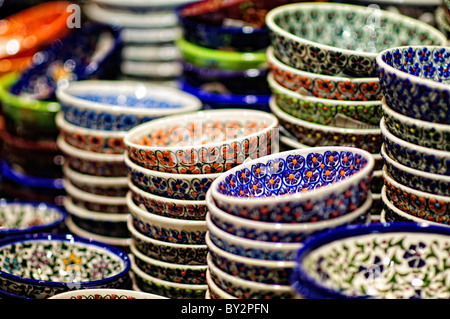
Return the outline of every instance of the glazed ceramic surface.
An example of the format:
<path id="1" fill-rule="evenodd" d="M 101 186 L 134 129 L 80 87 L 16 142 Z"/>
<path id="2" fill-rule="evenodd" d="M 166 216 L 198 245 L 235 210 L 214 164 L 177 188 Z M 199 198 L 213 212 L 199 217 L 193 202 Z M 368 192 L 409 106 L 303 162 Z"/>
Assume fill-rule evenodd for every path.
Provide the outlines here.
<path id="1" fill-rule="evenodd" d="M 206 275 L 208 288 L 208 292 L 210 296 L 210 299 L 214 299 L 218 300 L 223 299 L 237 299 L 237 297 L 231 295 L 224 291 L 218 286 L 216 285 L 212 279 L 210 272 L 208 268 Z"/>
<path id="2" fill-rule="evenodd" d="M 341 4 L 319 3 L 296 3 L 276 8 L 267 14 L 266 19 L 267 26 L 272 32 L 271 42 L 274 49 L 274 56 L 284 63 L 295 68 L 314 73 L 330 75 L 343 75 L 355 77 L 373 77 L 377 75 L 375 63 L 375 59 L 378 53 L 387 48 L 404 45 L 445 45 L 447 40 L 443 34 L 424 22 L 398 14 L 370 7 Z"/>
<path id="3" fill-rule="evenodd" d="M 450 47 L 446 46 L 402 46 L 388 49 L 380 53 L 376 60 L 380 82 L 387 105 L 395 111 L 406 116 L 430 122 L 436 122 L 442 124 L 450 124 L 450 89 L 449 85 L 450 81 L 450 72 L 449 68 L 450 58 Z"/>
<path id="4" fill-rule="evenodd" d="M 299 280 L 296 284 L 300 293 L 306 293 L 306 297 L 319 298 L 364 298 L 387 299 L 448 299 L 448 270 L 445 266 L 448 258 L 448 249 L 450 229 L 435 226 L 416 224 L 394 223 L 392 224 L 362 226 L 351 228 L 341 228 L 312 240 L 300 250 L 297 259 L 298 264 L 292 281 Z"/>
<path id="5" fill-rule="evenodd" d="M 122 289 L 85 289 L 79 290 L 66 292 L 55 295 L 48 299 L 64 299 L 87 300 L 119 300 L 142 299 L 168 299 L 165 297 L 153 294 L 136 291 L 132 290 Z"/>
<path id="6" fill-rule="evenodd" d="M 261 111 L 243 110 L 209 110 L 155 120 L 139 126 L 129 131 L 125 137 L 125 142 L 129 159 L 134 163 L 147 169 L 169 173 L 190 174 L 213 174 L 223 172 L 243 162 L 248 158 L 257 158 L 277 151 L 277 143 L 273 143 L 277 136 L 277 119 L 272 115 Z"/>
<path id="7" fill-rule="evenodd" d="M 434 15 L 437 28 L 444 34 L 449 38 L 450 36 L 450 9 L 438 7 L 435 12 Z"/>
<path id="8" fill-rule="evenodd" d="M 88 288 L 119 288 L 124 282 L 130 268 L 130 261 L 127 255 L 119 249 L 108 245 L 74 237 L 70 235 L 42 235 L 37 234 L 28 236 L 16 237 L 2 242 L 0 249 L 1 268 L 0 273 L 0 281 L 2 289 L 8 292 L 39 299 L 46 298 L 58 293 L 73 289 Z M 48 254 L 49 250 L 53 253 Z"/>
<path id="9" fill-rule="evenodd" d="M 369 190 L 371 177 L 373 172 L 374 160 L 370 154 L 361 149 L 341 147 L 320 147 L 302 149 L 275 154 L 247 162 L 219 176 L 210 187 L 211 194 L 217 206 L 228 213 L 244 218 L 261 221 L 268 221 L 285 223 L 300 222 L 312 222 L 331 219 L 344 215 L 356 209 L 365 199 Z"/>

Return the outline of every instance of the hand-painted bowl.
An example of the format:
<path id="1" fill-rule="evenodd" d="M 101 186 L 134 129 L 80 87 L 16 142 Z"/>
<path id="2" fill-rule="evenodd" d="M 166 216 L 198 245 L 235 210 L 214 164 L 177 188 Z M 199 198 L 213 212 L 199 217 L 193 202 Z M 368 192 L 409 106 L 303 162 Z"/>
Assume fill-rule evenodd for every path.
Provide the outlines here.
<path id="1" fill-rule="evenodd" d="M 202 47 L 227 51 L 248 52 L 252 52 L 264 50 L 270 45 L 269 33 L 266 27 L 257 28 L 247 24 L 237 25 L 227 24 L 225 20 L 220 24 L 210 23 L 194 17 L 183 15 L 183 10 L 188 7 L 198 5 L 195 3 L 191 3 L 179 6 L 174 10 L 177 16 L 180 24 L 183 29 L 183 37 L 188 41 Z"/>
<path id="2" fill-rule="evenodd" d="M 386 154 L 400 163 L 404 165 L 421 171 L 450 176 L 450 151 L 438 150 L 418 145 L 405 141 L 391 133 L 387 128 L 383 118 L 380 123 L 380 127 Z"/>
<path id="3" fill-rule="evenodd" d="M 247 239 L 279 243 L 280 242 L 290 243 L 299 242 L 303 242 L 315 234 L 344 225 L 360 223 L 365 223 L 368 221 L 370 210 L 372 203 L 372 193 L 368 194 L 364 202 L 357 208 L 350 212 L 335 218 L 327 219 L 319 221 L 294 223 L 283 223 L 259 221 L 247 218 L 243 218 L 226 212 L 217 207 L 209 192 L 206 200 L 212 223 L 224 231 L 233 235 Z"/>
<path id="4" fill-rule="evenodd" d="M 382 103 L 382 107 L 385 127 L 389 132 L 407 142 L 417 145 L 433 149 L 445 151 L 450 151 L 450 125 L 437 123 L 433 123 L 412 118 L 401 114 L 395 111 L 388 106 L 383 99 Z"/>
<path id="5" fill-rule="evenodd" d="M 120 300 L 143 299 L 166 299 L 168 298 L 154 294 L 125 289 L 81 289 L 79 290 L 64 292 L 50 297 L 47 299 L 82 300 Z"/>
<path id="6" fill-rule="evenodd" d="M 296 118 L 310 122 L 325 125 L 347 128 L 353 125 L 366 126 L 375 126 L 379 124 L 382 116 L 381 101 L 351 101 L 335 99 L 326 99 L 304 94 L 285 88 L 276 81 L 273 73 L 270 73 L 267 79 L 273 95 L 274 102 L 285 113 Z"/>
<path id="7" fill-rule="evenodd" d="M 188 41 L 182 37 L 180 37 L 174 42 L 181 52 L 183 59 L 188 62 L 197 66 L 230 70 L 242 70 L 266 68 L 267 64 L 265 50 L 256 52 L 246 52 L 228 51 L 217 49 L 213 49 L 197 45 Z"/>
<path id="8" fill-rule="evenodd" d="M 188 220 L 204 220 L 207 212 L 206 204 L 204 200 L 181 200 L 158 196 L 142 190 L 138 187 L 129 179 L 128 184 L 129 191 L 131 192 L 132 199 L 135 204 L 144 208 L 151 213 L 167 217 Z"/>
<path id="9" fill-rule="evenodd" d="M 239 276 L 234 276 L 227 273 L 215 265 L 210 255 L 207 256 L 207 263 L 213 282 L 222 289 L 222 290 L 239 299 L 293 299 L 295 295 L 295 290 L 290 285 L 272 284 L 262 283 L 240 278 Z"/>
<path id="10" fill-rule="evenodd" d="M 450 197 L 437 195 L 416 190 L 396 182 L 389 174 L 385 168 L 383 174 L 386 196 L 395 207 L 413 216 L 426 220 L 444 224 L 450 224 Z"/>
<path id="11" fill-rule="evenodd" d="M 269 284 L 289 285 L 290 273 L 295 266 L 295 262 L 291 261 L 260 260 L 232 254 L 216 246 L 212 241 L 208 232 L 206 235 L 206 242 L 212 262 L 221 270 L 231 275 L 247 280 Z"/>
<path id="12" fill-rule="evenodd" d="M 210 296 L 210 299 L 220 300 L 223 299 L 237 299 L 237 297 L 231 295 L 226 292 L 216 285 L 212 279 L 210 272 L 208 268 L 206 275 L 206 277 L 208 288 L 208 292 Z"/>
<path id="13" fill-rule="evenodd" d="M 33 235 L 14 236 L 1 242 L 0 246 L 1 254 L 0 281 L 1 289 L 7 292 L 37 299 L 44 299 L 56 294 L 75 289 L 94 288 L 122 288 L 129 278 L 128 274 L 131 265 L 128 255 L 118 248 L 106 244 L 85 239 L 70 235 L 33 234 Z"/>
<path id="14" fill-rule="evenodd" d="M 87 80 L 83 81 L 72 82 L 66 87 L 59 88 L 56 94 L 59 101 L 66 121 L 75 125 L 98 130 L 127 131 L 137 125 L 159 117 L 199 110 L 202 105 L 200 100 L 193 96 L 178 89 L 154 84 L 147 84 L 136 81 L 101 81 Z"/>
<path id="15" fill-rule="evenodd" d="M 292 283 L 299 294 L 308 299 L 328 299 L 332 298 L 345 299 L 351 298 L 368 299 L 448 299 L 449 295 L 448 270 L 445 265 L 448 252 L 450 228 L 414 223 L 399 223 L 361 225 L 346 227 L 341 227 L 313 238 L 299 250 L 296 259 L 297 265 L 292 277 Z"/>
<path id="16" fill-rule="evenodd" d="M 217 206 L 229 214 L 255 221 L 287 223 L 314 222 L 336 218 L 349 213 L 359 207 L 367 197 L 373 172 L 374 160 L 371 154 L 361 149 L 346 147 L 319 147 L 302 149 L 269 155 L 258 159 L 252 160 L 222 174 L 213 183 L 210 188 L 211 195 Z"/>
<path id="17" fill-rule="evenodd" d="M 381 155 L 385 162 L 386 169 L 390 176 L 396 181 L 401 184 L 417 190 L 438 195 L 450 196 L 450 176 L 441 175 L 414 169 L 400 163 L 394 159 L 393 159 L 387 154 L 384 144 L 381 149 Z"/>
<path id="18" fill-rule="evenodd" d="M 443 46 L 406 46 L 396 47 L 382 51 L 376 58 L 378 74 L 386 103 L 393 110 L 403 115 L 425 121 L 443 124 L 450 124 L 450 88 L 448 84 L 450 81 L 450 73 L 449 69 L 450 57 L 450 47 L 443 43 Z"/>
<path id="19" fill-rule="evenodd" d="M 271 74 L 273 74 L 273 79 L 279 84 L 287 89 L 306 95 L 314 96 L 319 98 L 346 101 L 373 101 L 382 99 L 382 94 L 378 77 L 365 78 L 361 77 L 357 78 L 353 77 L 333 76 L 309 72 L 294 68 L 285 64 L 277 59 L 274 55 L 272 46 L 267 49 L 267 56 Z"/>
<path id="20" fill-rule="evenodd" d="M 123 154 L 105 154 L 92 152 L 79 149 L 70 145 L 61 136 L 57 139 L 57 143 L 60 150 L 64 155 L 66 162 L 70 168 L 83 174 L 106 177 L 127 177 L 127 168 L 124 162 L 124 158 Z"/>
<path id="21" fill-rule="evenodd" d="M 124 142 L 127 148 L 127 154 L 131 162 L 148 170 L 166 172 L 166 176 L 175 173 L 187 175 L 186 179 L 199 174 L 214 176 L 244 162 L 248 158 L 255 158 L 276 152 L 278 144 L 273 141 L 277 135 L 277 126 L 278 122 L 274 115 L 260 111 L 239 109 L 235 110 L 222 110 L 201 111 L 158 119 L 138 126 L 128 132 L 125 137 Z M 149 172 L 157 177 L 157 173 Z"/>
<path id="22" fill-rule="evenodd" d="M 182 244 L 160 240 L 156 240 L 141 233 L 136 229 L 133 222 L 133 218 L 130 213 L 128 217 L 127 226 L 131 236 L 132 243 L 136 248 L 138 250 L 145 255 L 151 258 L 170 263 L 193 265 L 206 265 L 206 257 L 208 250 L 206 244 Z"/>
<path id="23" fill-rule="evenodd" d="M 303 244 L 301 243 L 281 243 L 253 240 L 239 237 L 224 231 L 218 227 L 213 223 L 209 214 L 207 214 L 206 219 L 207 230 L 208 230 L 211 241 L 219 248 L 231 254 L 253 259 L 269 261 L 292 261 L 297 251 Z"/>
<path id="24" fill-rule="evenodd" d="M 207 265 L 188 265 L 164 262 L 147 256 L 142 253 L 131 243 L 130 250 L 133 255 L 136 266 L 138 268 L 145 273 L 158 279 L 183 284 L 188 284 L 199 285 L 206 284 L 206 275 Z"/>
<path id="25" fill-rule="evenodd" d="M 365 126 L 347 119 L 347 128 L 318 124 L 299 119 L 284 112 L 275 101 L 275 97 L 273 95 L 269 102 L 270 108 L 272 112 L 278 119 L 280 124 L 296 141 L 309 147 L 328 146 L 343 146 L 360 148 L 374 154 L 379 153 L 382 143 L 382 139 L 379 125 L 375 126 L 365 124 Z"/>
<path id="26" fill-rule="evenodd" d="M 34 233 L 56 233 L 61 231 L 64 227 L 65 221 L 67 217 L 67 212 L 59 207 L 49 203 L 39 202 L 35 202 L 20 200 L 8 201 L 10 200 L 0 199 L 0 238 L 4 238 L 19 235 Z"/>
<path id="27" fill-rule="evenodd" d="M 148 237 L 161 241 L 183 244 L 205 245 L 206 222 L 201 220 L 185 220 L 166 217 L 151 213 L 135 204 L 132 199 L 130 192 L 126 198 L 130 212 L 133 217 L 133 224 L 136 230 Z"/>
<path id="28" fill-rule="evenodd" d="M 132 262 L 131 269 L 134 274 L 136 285 L 141 291 L 167 297 L 171 299 L 204 299 L 205 293 L 208 287 L 206 284 L 190 284 L 174 282 L 175 281 L 162 280 L 149 275 L 140 269 L 133 257 Z"/>
<path id="29" fill-rule="evenodd" d="M 282 62 L 292 67 L 313 73 L 342 76 L 361 77 L 372 77 L 377 76 L 375 57 L 382 50 L 396 46 L 407 45 L 445 45 L 447 40 L 441 32 L 424 22 L 395 13 L 377 9 L 372 7 L 350 5 L 338 3 L 297 3 L 280 6 L 270 11 L 266 17 L 266 23 L 272 34 L 271 41 L 275 57 Z"/>

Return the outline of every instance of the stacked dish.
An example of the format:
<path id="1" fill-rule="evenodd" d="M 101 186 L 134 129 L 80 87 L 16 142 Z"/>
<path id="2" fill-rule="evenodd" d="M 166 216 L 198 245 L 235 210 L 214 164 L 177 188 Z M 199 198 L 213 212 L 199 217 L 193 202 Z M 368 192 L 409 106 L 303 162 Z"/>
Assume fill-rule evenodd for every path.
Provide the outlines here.
<path id="1" fill-rule="evenodd" d="M 382 155 L 385 161 L 383 172 L 384 181 L 383 196 L 385 207 L 386 220 L 406 220 L 424 221 L 448 225 L 448 209 L 450 201 L 450 94 L 448 66 L 450 62 L 450 47 L 432 46 L 407 46 L 388 49 L 381 52 L 377 59 L 380 81 L 384 94 L 382 103 L 384 117 L 380 123 L 383 140 Z"/>
<path id="2" fill-rule="evenodd" d="M 443 45 L 445 38 L 440 32 L 423 22 L 398 14 L 369 7 L 343 4 L 321 3 L 296 3 L 278 7 L 270 11 L 266 17 L 266 22 L 273 35 L 267 53 L 270 70 L 267 79 L 272 92 L 270 103 L 271 111 L 277 116 L 288 138 L 307 146 L 350 146 L 363 149 L 371 153 L 377 160 L 375 177 L 380 181 L 383 161 L 380 155 L 381 143 L 381 134 L 379 125 L 382 115 L 381 100 L 383 92 L 375 68 L 375 58 L 382 49 L 404 43 L 433 44 Z M 373 192 L 376 198 L 381 197 L 382 182 L 373 184 Z"/>
<path id="3" fill-rule="evenodd" d="M 374 164 L 374 160 L 370 153 L 360 149 L 347 147 L 317 147 L 290 151 L 269 155 L 246 162 L 224 173 L 213 182 L 207 194 L 207 242 L 209 250 L 208 264 L 211 280 L 215 285 L 209 291 L 222 291 L 237 298 L 294 298 L 296 293 L 288 283 L 295 255 L 305 240 L 321 232 L 344 225 L 368 222 L 372 200 L 370 185 Z"/>
<path id="4" fill-rule="evenodd" d="M 277 144 L 273 142 L 277 132 L 277 119 L 264 111 L 240 110 L 210 110 L 170 116 L 139 125 L 128 132 L 125 137 L 126 153 L 125 160 L 128 170 L 128 186 L 127 203 L 131 214 L 128 225 L 132 238 L 131 249 L 134 259 L 133 269 L 138 287 L 143 291 L 156 293 L 173 298 L 204 298 L 207 287 L 206 280 L 207 263 L 206 258 L 206 194 L 212 182 L 224 172 L 240 164 L 248 158 L 255 158 L 278 151 Z"/>
<path id="5" fill-rule="evenodd" d="M 193 96 L 179 90 L 154 84 L 143 84 L 139 82 L 127 81 L 85 80 L 87 81 L 75 81 L 58 88 L 56 95 L 62 110 L 57 116 L 56 122 L 60 132 L 57 142 L 66 162 L 63 170 L 67 195 L 64 204 L 70 215 L 69 224 L 72 231 L 78 235 L 100 236 L 107 243 L 117 243 L 128 248 L 130 237 L 127 226 L 128 209 L 126 195 L 128 191 L 127 170 L 124 160 L 125 145 L 123 139 L 128 130 L 139 124 L 163 116 L 201 109 L 201 102 Z"/>

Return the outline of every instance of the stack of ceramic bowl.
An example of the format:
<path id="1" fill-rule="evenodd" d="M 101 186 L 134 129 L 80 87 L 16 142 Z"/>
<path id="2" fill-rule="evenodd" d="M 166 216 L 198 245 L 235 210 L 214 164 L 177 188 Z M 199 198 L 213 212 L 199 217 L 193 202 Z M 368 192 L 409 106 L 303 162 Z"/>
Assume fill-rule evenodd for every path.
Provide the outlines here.
<path id="1" fill-rule="evenodd" d="M 270 43 L 268 30 L 264 22 L 265 12 L 281 1 L 247 1 L 242 5 L 243 1 L 237 0 L 222 2 L 206 0 L 177 7 L 176 12 L 182 31 L 182 37 L 175 43 L 181 52 L 182 60 L 182 74 L 179 80 L 182 89 L 201 98 L 205 109 L 230 108 L 238 108 L 253 109 L 269 111 L 268 104 L 270 93 L 266 80 L 267 72 L 266 56 L 265 51 Z M 254 14 L 252 19 L 250 12 Z"/>
<path id="2" fill-rule="evenodd" d="M 126 223 L 129 210 L 126 202 L 127 184 L 127 169 L 123 156 L 125 149 L 123 138 L 127 131 L 139 124 L 163 116 L 201 109 L 201 101 L 177 89 L 151 84 L 144 84 L 140 82 L 126 81 L 87 80 L 70 82 L 68 86 L 60 86 L 56 94 L 62 110 L 57 117 L 57 125 L 60 131 L 57 143 L 65 158 L 66 162 L 63 170 L 67 195 L 64 204 L 70 215 L 68 222 L 69 227 L 76 235 L 92 238 L 116 245 L 128 247 L 130 237 Z"/>
<path id="3" fill-rule="evenodd" d="M 179 76 L 182 68 L 179 61 L 180 53 L 174 42 L 182 34 L 174 10 L 177 5 L 192 2 L 191 0 L 160 0 L 156 1 L 134 0 L 130 1 L 102 0 L 91 0 L 82 8 L 85 14 L 90 20 L 103 22 L 112 26 L 121 28 L 124 45 L 122 49 L 122 61 L 119 69 L 125 79 L 139 79 L 155 82 L 171 82 Z"/>
<path id="4" fill-rule="evenodd" d="M 358 148 L 330 146 L 294 150 L 266 156 L 246 162 L 235 168 L 224 173 L 214 181 L 208 192 L 206 201 L 208 209 L 207 222 L 208 232 L 207 236 L 209 252 L 208 262 L 211 287 L 211 296 L 219 296 L 226 293 L 236 298 L 253 299 L 264 299 L 295 298 L 295 292 L 289 283 L 289 277 L 294 265 L 293 261 L 297 251 L 305 241 L 319 233 L 344 225 L 364 223 L 369 221 L 372 202 L 370 183 L 375 162 L 370 153 Z"/>
<path id="5" fill-rule="evenodd" d="M 371 153 L 376 160 L 374 179 L 372 191 L 375 199 L 373 214 L 377 218 L 381 212 L 381 196 L 383 159 L 380 154 L 381 144 L 381 134 L 379 125 L 382 115 L 381 101 L 382 92 L 375 68 L 375 59 L 378 52 L 397 43 L 442 44 L 444 40 L 442 34 L 427 24 L 408 17 L 374 8 L 334 3 L 297 3 L 278 7 L 270 11 L 266 17 L 267 26 L 272 31 L 271 44 L 267 52 L 270 70 L 268 80 L 272 93 L 270 104 L 271 111 L 278 117 L 287 137 L 306 146 L 351 146 L 363 149 Z M 323 37 L 324 33 L 334 35 Z"/>
<path id="6" fill-rule="evenodd" d="M 450 77 L 448 70 L 450 61 L 450 46 L 405 46 L 392 48 L 381 52 L 377 59 L 380 83 L 384 93 L 383 104 L 383 118 L 380 124 L 383 140 L 382 155 L 385 161 L 383 172 L 385 183 L 382 194 L 385 207 L 385 220 L 396 220 L 423 221 L 449 226 L 450 222 L 448 211 L 450 206 L 450 88 L 448 84 Z"/>
<path id="7" fill-rule="evenodd" d="M 126 196 L 131 215 L 128 226 L 132 237 L 131 251 L 135 261 L 133 268 L 137 285 L 141 290 L 174 298 L 204 298 L 207 288 L 206 277 L 207 267 L 206 256 L 207 250 L 205 235 L 207 231 L 205 217 L 207 211 L 205 197 L 212 182 L 224 172 L 240 164 L 248 158 L 255 158 L 278 151 L 277 146 L 272 140 L 277 134 L 277 119 L 272 115 L 260 110 L 214 110 L 200 111 L 182 115 L 170 116 L 140 125 L 128 132 L 124 139 L 127 149 L 125 161 L 128 168 L 130 193 Z"/>

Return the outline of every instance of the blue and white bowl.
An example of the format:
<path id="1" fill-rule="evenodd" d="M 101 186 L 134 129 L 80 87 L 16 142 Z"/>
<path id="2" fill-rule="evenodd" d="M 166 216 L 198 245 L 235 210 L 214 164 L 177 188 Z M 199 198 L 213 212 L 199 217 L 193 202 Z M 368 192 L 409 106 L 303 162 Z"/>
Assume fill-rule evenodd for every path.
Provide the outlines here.
<path id="1" fill-rule="evenodd" d="M 364 150 L 350 147 L 331 147 L 306 148 L 269 155 L 249 161 L 220 175 L 212 184 L 209 190 L 217 206 L 226 212 L 239 217 L 260 221 L 287 223 L 302 222 L 313 222 L 335 218 L 346 214 L 356 209 L 366 199 L 369 189 L 375 160 L 371 154 Z"/>
<path id="2" fill-rule="evenodd" d="M 100 81 L 89 80 L 72 82 L 67 86 L 58 88 L 56 95 L 64 115 L 64 119 L 70 123 L 87 128 L 103 130 L 126 131 L 137 125 L 159 117 L 199 110 L 202 106 L 201 101 L 194 96 L 175 88 L 154 84 L 147 84 L 135 81 Z"/>

